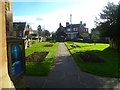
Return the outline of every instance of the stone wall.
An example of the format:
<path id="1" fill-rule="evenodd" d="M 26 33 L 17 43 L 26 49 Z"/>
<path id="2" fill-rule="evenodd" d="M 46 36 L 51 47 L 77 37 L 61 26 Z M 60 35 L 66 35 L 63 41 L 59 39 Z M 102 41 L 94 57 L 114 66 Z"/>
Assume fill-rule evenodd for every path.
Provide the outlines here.
<path id="1" fill-rule="evenodd" d="M 6 22 L 5 15 L 5 4 L 4 0 L 1 0 L 0 3 L 0 89 L 3 88 L 14 88 L 14 86 L 8 74 L 8 66 L 7 57 L 7 53 L 6 38 L 6 24 L 5 20 Z"/>

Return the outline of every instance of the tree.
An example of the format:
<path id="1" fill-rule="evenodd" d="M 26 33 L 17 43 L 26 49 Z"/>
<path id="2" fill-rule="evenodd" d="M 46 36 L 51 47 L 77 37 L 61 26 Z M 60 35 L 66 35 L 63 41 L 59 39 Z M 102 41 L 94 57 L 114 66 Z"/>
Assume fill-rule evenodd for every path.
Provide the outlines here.
<path id="1" fill-rule="evenodd" d="M 93 28 L 92 31 L 92 39 L 95 45 L 96 45 L 96 43 L 99 39 L 99 31 L 98 30 Z"/>
<path id="2" fill-rule="evenodd" d="M 117 23 L 117 19 L 118 9 L 118 5 L 116 5 L 113 3 L 108 2 L 107 6 L 105 6 L 104 10 L 103 10 L 101 14 L 100 12 L 100 18 L 104 20 L 104 22 L 100 22 L 101 28 L 102 31 L 103 29 L 106 34 L 106 32 L 110 34 L 109 32 L 113 33 L 112 34 L 108 36 L 112 37 L 117 35 L 114 35 L 118 32 L 114 31 L 118 29 L 116 29 L 117 25 L 116 27 Z M 104 34 L 104 33 L 103 32 L 103 34 Z"/>
<path id="3" fill-rule="evenodd" d="M 40 37 L 42 32 L 41 25 L 38 25 L 37 29 L 38 33 L 38 41 L 40 41 Z"/>
<path id="4" fill-rule="evenodd" d="M 47 37 L 50 36 L 50 32 L 48 30 L 44 30 L 44 34 L 46 38 Z"/>
<path id="5" fill-rule="evenodd" d="M 117 9 L 118 11 L 118 5 L 116 5 L 112 2 L 113 3 L 107 2 L 109 3 L 105 6 L 104 11 L 103 9 L 101 14 L 100 12 L 100 18 L 110 22 L 111 23 L 116 22 L 117 18 L 117 13 L 118 15 Z"/>
<path id="6" fill-rule="evenodd" d="M 120 6 L 120 5 L 116 5 L 113 3 L 108 2 L 108 3 L 102 11 L 102 13 L 100 13 L 100 18 L 105 21 L 102 22 L 101 21 L 97 27 L 98 30 L 99 28 L 101 35 L 101 36 L 108 37 L 110 37 L 111 41 L 112 48 L 113 47 L 117 49 L 119 49 L 120 43 L 119 36 L 120 38 L 120 31 L 119 30 L 120 26 L 119 22 L 120 22 L 119 18 L 120 16 L 120 8 L 119 10 Z"/>
<path id="7" fill-rule="evenodd" d="M 38 25 L 37 29 L 38 31 L 39 36 L 40 35 L 42 31 L 41 26 L 42 25 Z"/>

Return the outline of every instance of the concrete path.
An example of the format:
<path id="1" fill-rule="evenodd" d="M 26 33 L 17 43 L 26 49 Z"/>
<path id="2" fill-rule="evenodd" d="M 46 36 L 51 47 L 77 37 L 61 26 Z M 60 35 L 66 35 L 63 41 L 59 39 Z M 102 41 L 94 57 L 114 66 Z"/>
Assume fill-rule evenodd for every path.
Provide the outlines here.
<path id="1" fill-rule="evenodd" d="M 32 88 L 118 88 L 120 84 L 118 86 L 118 79 L 112 78 L 99 77 L 91 74 L 86 73 L 81 71 L 74 61 L 72 57 L 64 44 L 65 43 L 60 43 L 58 49 L 57 53 L 57 57 L 56 59 L 54 68 L 47 77 L 31 76 L 25 76 L 24 79 L 27 85 L 27 87 Z"/>

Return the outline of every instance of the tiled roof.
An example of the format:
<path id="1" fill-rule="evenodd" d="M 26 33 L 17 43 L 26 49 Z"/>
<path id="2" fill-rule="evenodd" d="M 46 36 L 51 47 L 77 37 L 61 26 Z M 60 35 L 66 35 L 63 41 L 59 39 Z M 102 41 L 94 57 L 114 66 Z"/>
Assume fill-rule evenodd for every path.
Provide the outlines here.
<path id="1" fill-rule="evenodd" d="M 23 31 L 26 25 L 26 22 L 13 22 L 13 26 L 14 28 L 16 24 L 18 26 L 18 30 L 22 30 Z"/>
<path id="2" fill-rule="evenodd" d="M 72 26 L 72 28 L 78 28 L 82 25 L 80 24 L 71 24 L 73 25 L 68 25 L 68 26 L 64 28 L 70 28 Z"/>

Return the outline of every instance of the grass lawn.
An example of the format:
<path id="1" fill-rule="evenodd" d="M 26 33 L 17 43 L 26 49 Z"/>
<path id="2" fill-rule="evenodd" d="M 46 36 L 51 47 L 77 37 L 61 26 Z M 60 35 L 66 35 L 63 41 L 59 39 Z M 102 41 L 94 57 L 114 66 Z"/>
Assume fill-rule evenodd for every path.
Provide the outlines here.
<path id="1" fill-rule="evenodd" d="M 29 75 L 37 75 L 44 76 L 48 75 L 49 71 L 51 70 L 52 66 L 54 63 L 54 61 L 56 57 L 56 53 L 58 46 L 59 43 L 58 42 L 54 43 L 52 43 L 54 45 L 51 47 L 43 47 L 47 44 L 48 46 L 48 44 L 52 44 L 48 42 L 41 42 L 39 43 L 33 44 L 33 45 L 25 50 L 25 56 L 28 57 L 26 56 L 30 55 L 35 52 L 48 52 L 47 56 L 46 56 L 44 61 L 39 63 L 33 62 L 26 62 L 26 74 Z"/>
<path id="2" fill-rule="evenodd" d="M 81 47 L 77 47 L 75 48 L 71 47 L 72 43 L 65 42 L 66 45 L 73 57 L 76 62 L 82 71 L 83 71 L 97 75 L 101 76 L 116 77 L 120 77 L 118 69 L 120 67 L 118 67 L 120 52 L 119 55 L 117 51 L 110 48 L 109 49 L 109 44 L 107 44 L 97 43 L 96 45 L 93 43 L 85 43 L 75 42 L 73 43 L 77 45 Z M 91 63 L 83 61 L 78 54 L 78 52 L 88 52 L 88 50 L 91 54 L 92 53 L 98 56 L 102 57 L 105 62 L 103 63 Z"/>

